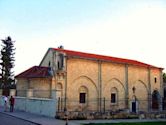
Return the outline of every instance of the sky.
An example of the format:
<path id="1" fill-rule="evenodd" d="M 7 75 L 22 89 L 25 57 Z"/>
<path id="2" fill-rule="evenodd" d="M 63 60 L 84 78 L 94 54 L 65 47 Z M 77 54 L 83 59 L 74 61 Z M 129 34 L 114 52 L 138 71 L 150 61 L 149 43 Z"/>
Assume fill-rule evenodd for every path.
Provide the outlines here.
<path id="1" fill-rule="evenodd" d="M 9 35 L 15 42 L 16 53 L 15 56 L 15 68 L 14 66 L 15 75 L 35 65 L 39 65 L 49 47 L 56 48 L 61 45 L 63 45 L 65 49 L 110 56 L 136 60 L 159 67 L 166 68 L 166 48 L 165 44 L 166 40 L 166 0 L 0 0 L 0 39 L 4 39 Z"/>

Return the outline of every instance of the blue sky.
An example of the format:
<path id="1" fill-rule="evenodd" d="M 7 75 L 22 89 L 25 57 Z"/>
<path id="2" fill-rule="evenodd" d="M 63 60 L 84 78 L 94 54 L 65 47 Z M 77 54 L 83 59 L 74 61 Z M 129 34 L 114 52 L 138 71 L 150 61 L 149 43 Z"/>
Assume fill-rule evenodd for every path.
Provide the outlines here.
<path id="1" fill-rule="evenodd" d="M 58 47 L 59 45 L 63 45 L 65 49 L 94 53 L 138 60 L 150 64 L 161 67 L 166 68 L 166 59 L 163 58 L 165 53 L 165 48 L 164 44 L 166 40 L 165 34 L 166 32 L 166 2 L 163 0 L 0 0 L 0 39 L 3 39 L 9 35 L 16 41 L 15 45 L 16 49 L 15 75 L 34 65 L 38 65 L 49 47 Z"/>

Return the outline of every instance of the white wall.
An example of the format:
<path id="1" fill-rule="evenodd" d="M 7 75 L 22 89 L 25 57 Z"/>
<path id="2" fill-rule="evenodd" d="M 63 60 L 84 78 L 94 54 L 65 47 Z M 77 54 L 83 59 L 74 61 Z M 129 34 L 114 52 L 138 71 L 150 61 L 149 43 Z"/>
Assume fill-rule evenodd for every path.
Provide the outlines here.
<path id="1" fill-rule="evenodd" d="M 56 101 L 53 99 L 45 99 L 33 98 L 19 97 L 15 97 L 15 109 L 21 110 L 23 111 L 32 113 L 42 115 L 51 117 L 55 117 L 56 113 Z"/>
<path id="2" fill-rule="evenodd" d="M 56 100 L 54 99 L 50 99 L 34 98 L 19 97 L 15 97 L 15 109 L 23 111 L 32 113 L 41 115 L 51 117 L 55 117 L 56 113 Z M 0 96 L 0 105 L 3 106 L 4 106 L 4 103 L 3 98 L 4 97 Z"/>

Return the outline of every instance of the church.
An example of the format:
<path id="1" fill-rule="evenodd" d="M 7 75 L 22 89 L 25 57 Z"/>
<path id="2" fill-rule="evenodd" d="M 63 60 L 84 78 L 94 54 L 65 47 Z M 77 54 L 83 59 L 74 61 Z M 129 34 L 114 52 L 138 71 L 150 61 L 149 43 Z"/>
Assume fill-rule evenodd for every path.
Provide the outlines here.
<path id="1" fill-rule="evenodd" d="M 26 96 L 25 90 L 31 90 L 30 95 L 39 98 L 55 98 L 56 102 L 56 112 L 63 112 L 65 108 L 70 112 L 100 112 L 115 111 L 122 110 L 136 113 L 143 112 L 162 111 L 163 85 L 162 72 L 163 68 L 158 67 L 138 61 L 134 60 L 101 55 L 82 52 L 75 51 L 71 50 L 67 50 L 62 47 L 57 48 L 49 48 L 38 66 L 34 66 L 21 73 L 16 76 L 17 82 L 17 96 Z M 55 94 L 51 92 L 55 90 Z"/>

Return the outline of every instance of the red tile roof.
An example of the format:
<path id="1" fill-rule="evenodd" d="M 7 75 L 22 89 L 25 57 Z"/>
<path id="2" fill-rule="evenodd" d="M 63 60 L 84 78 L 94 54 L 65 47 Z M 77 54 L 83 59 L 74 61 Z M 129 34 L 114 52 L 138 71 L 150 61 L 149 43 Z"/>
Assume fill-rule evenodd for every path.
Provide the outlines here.
<path id="1" fill-rule="evenodd" d="M 109 61 L 117 63 L 121 63 L 126 64 L 139 66 L 144 67 L 150 68 L 154 68 L 163 69 L 163 68 L 158 67 L 148 64 L 134 60 L 128 59 L 120 58 L 109 56 L 100 55 L 87 53 L 75 51 L 67 50 L 59 48 L 50 48 L 56 51 L 64 52 L 65 53 L 70 56 L 79 57 L 80 59 L 80 57 L 89 59 L 93 59 L 105 61 Z"/>
<path id="2" fill-rule="evenodd" d="M 25 71 L 17 75 L 16 78 L 42 78 L 51 77 L 51 75 L 49 71 L 50 71 L 50 68 L 48 67 L 34 66 Z"/>

